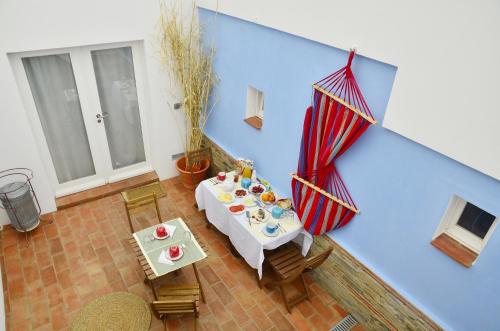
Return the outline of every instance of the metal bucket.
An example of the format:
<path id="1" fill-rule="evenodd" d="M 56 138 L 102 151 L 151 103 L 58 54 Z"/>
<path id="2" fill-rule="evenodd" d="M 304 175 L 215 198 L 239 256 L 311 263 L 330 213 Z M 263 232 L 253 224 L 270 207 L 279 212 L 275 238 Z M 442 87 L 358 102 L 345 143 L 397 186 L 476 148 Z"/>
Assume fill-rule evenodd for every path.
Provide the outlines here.
<path id="1" fill-rule="evenodd" d="M 10 220 L 15 229 L 22 232 L 29 231 L 35 228 L 39 223 L 39 213 L 35 203 L 35 201 L 31 191 L 31 187 L 28 182 L 13 182 L 5 185 L 0 188 L 0 201 L 5 209 Z"/>

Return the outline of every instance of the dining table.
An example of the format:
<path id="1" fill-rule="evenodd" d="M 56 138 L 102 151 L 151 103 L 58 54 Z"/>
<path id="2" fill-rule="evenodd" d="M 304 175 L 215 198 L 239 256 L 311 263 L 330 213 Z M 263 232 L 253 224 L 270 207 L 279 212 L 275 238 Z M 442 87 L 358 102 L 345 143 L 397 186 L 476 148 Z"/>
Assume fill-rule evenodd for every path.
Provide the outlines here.
<path id="1" fill-rule="evenodd" d="M 223 186 L 214 177 L 200 182 L 195 191 L 195 198 L 199 210 L 205 210 L 206 218 L 208 222 L 228 237 L 232 245 L 251 268 L 256 269 L 259 279 L 262 279 L 263 264 L 265 259 L 264 250 L 272 250 L 292 241 L 300 245 L 302 254 L 306 256 L 313 242 L 312 235 L 305 230 L 296 213 L 292 210 L 285 212 L 282 217 L 275 219 L 272 215 L 273 204 L 264 204 L 259 200 L 259 196 L 249 192 L 247 196 L 243 198 L 234 197 L 234 201 L 227 203 L 222 202 L 219 198 L 224 191 Z M 249 198 L 255 200 L 255 206 L 245 207 L 245 211 L 239 214 L 230 213 L 229 206 L 236 204 L 241 204 L 244 198 L 247 202 Z M 264 209 L 266 214 L 266 222 L 255 222 L 247 216 L 246 210 L 250 213 L 259 208 Z M 278 232 L 272 236 L 268 235 L 264 227 L 272 218 L 278 225 Z M 241 188 L 241 178 L 235 185 L 233 191 Z M 226 175 L 231 179 L 235 176 L 233 171 Z"/>
<path id="2" fill-rule="evenodd" d="M 134 244 L 138 246 L 141 254 L 147 262 L 147 267 L 149 267 L 154 274 L 156 279 L 160 278 L 179 269 L 190 265 L 193 267 L 196 278 L 200 286 L 203 300 L 205 299 L 197 268 L 196 263 L 206 258 L 207 255 L 193 234 L 184 221 L 180 218 L 175 218 L 133 233 Z M 156 229 L 161 226 L 165 228 L 169 234 L 164 238 L 159 238 L 156 234 Z M 170 257 L 169 250 L 173 246 L 178 246 L 181 251 L 179 255 L 174 258 Z"/>

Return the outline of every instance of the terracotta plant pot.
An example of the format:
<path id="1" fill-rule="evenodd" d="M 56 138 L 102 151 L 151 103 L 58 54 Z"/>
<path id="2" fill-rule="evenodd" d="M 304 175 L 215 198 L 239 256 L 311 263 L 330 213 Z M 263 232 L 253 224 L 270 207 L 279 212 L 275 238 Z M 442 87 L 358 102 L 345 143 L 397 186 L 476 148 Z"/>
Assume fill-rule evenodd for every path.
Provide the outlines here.
<path id="1" fill-rule="evenodd" d="M 210 161 L 207 159 L 203 160 L 200 165 L 195 167 L 192 170 L 192 172 L 186 169 L 186 158 L 182 157 L 176 161 L 176 167 L 180 174 L 181 180 L 183 184 L 187 189 L 194 190 L 200 182 L 207 178 L 208 170 L 210 166 Z"/>

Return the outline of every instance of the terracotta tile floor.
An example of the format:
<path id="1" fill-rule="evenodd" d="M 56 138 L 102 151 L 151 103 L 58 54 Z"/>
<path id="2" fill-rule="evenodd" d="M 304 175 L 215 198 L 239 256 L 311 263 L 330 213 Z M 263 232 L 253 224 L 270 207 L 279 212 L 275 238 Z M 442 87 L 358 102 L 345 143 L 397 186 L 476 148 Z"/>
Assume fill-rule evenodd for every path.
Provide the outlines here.
<path id="1" fill-rule="evenodd" d="M 41 226 L 32 233 L 31 244 L 27 246 L 24 236 L 7 227 L 1 234 L 1 261 L 7 325 L 7 330 L 67 330 L 74 316 L 83 306 L 96 297 L 115 291 L 127 291 L 137 294 L 149 302 L 152 298 L 152 291 L 143 282 L 143 274 L 126 240 L 130 235 L 121 196 L 119 194 L 63 210 L 53 214 L 54 223 L 43 222 Z M 307 280 L 312 296 L 311 301 L 305 301 L 294 308 L 291 315 L 287 313 L 278 291 L 258 288 L 254 272 L 243 260 L 236 258 L 231 254 L 225 237 L 214 229 L 206 229 L 203 213 L 198 212 L 193 208 L 194 200 L 193 193 L 185 190 L 176 178 L 162 182 L 168 196 L 159 200 L 163 220 L 181 216 L 196 233 L 210 246 L 209 258 L 198 264 L 207 298 L 207 304 L 202 304 L 199 325 L 201 330 L 327 330 L 347 313 L 308 276 Z M 134 217 L 136 228 L 144 228 L 156 222 L 152 208 L 142 211 Z M 168 319 L 168 330 L 191 330 L 192 318 L 185 317 Z M 194 282 L 193 268 L 186 268 L 172 281 L 183 282 Z M 162 330 L 162 323 L 153 316 L 151 330 Z"/>

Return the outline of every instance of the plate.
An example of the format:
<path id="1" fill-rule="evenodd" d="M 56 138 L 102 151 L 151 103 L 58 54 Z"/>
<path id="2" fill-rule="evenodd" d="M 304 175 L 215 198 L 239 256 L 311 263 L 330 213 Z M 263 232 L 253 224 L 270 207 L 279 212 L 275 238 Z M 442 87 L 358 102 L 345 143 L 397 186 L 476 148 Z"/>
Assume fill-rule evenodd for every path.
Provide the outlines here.
<path id="1" fill-rule="evenodd" d="M 263 234 L 269 237 L 274 237 L 278 236 L 280 231 L 278 230 L 280 229 L 276 229 L 274 233 L 269 233 L 267 230 L 267 226 L 264 225 L 262 228 L 262 232 L 265 233 Z"/>
<path id="2" fill-rule="evenodd" d="M 167 235 L 163 237 L 159 237 L 156 232 L 156 230 L 154 230 L 153 233 L 153 237 L 158 240 L 164 240 L 168 238 L 169 238 L 170 235 L 167 230 Z"/>
<path id="3" fill-rule="evenodd" d="M 245 206 L 242 204 L 233 204 L 229 206 L 228 209 L 229 212 L 234 215 L 239 215 L 244 213 L 245 212 L 245 208 L 244 208 L 240 211 L 236 212 L 231 211 L 231 207 L 240 205 L 244 207 Z"/>
<path id="4" fill-rule="evenodd" d="M 266 191 L 266 189 L 264 185 L 260 184 L 253 184 L 248 188 L 249 192 L 255 195 L 257 195 L 257 196 Z M 258 193 L 254 193 L 253 190 L 254 187 L 260 187 L 262 188 L 262 192 Z"/>
<path id="5" fill-rule="evenodd" d="M 277 199 L 276 195 L 275 193 L 271 191 L 272 192 L 263 192 L 265 193 L 261 194 L 259 200 L 260 198 L 260 201 L 266 205 L 272 205 L 276 203 Z M 274 201 L 272 202 L 262 200 L 262 198 L 263 194 L 268 194 L 271 193 L 274 195 Z"/>
<path id="6" fill-rule="evenodd" d="M 232 193 L 226 192 L 222 192 L 224 193 L 219 194 L 217 198 L 220 201 L 225 204 L 229 204 L 233 202 L 234 200 L 234 196 Z"/>
<path id="7" fill-rule="evenodd" d="M 286 198 L 284 199 L 279 199 L 276 201 L 276 205 L 281 208 L 285 211 L 291 210 L 292 206 L 292 203 L 290 199 Z"/>
<path id="8" fill-rule="evenodd" d="M 269 213 L 264 210 L 265 209 L 259 208 L 250 212 L 250 217 L 252 221 L 259 223 L 265 223 L 269 218 Z M 263 219 L 257 218 L 256 215 L 257 214 L 259 210 L 263 210 L 265 215 Z"/>
<path id="9" fill-rule="evenodd" d="M 180 246 L 179 248 L 179 254 L 178 256 L 174 258 L 170 256 L 169 249 L 166 249 L 166 254 L 168 259 L 172 261 L 176 261 L 183 257 L 183 250 Z"/>
<path id="10" fill-rule="evenodd" d="M 256 206 L 256 202 L 255 202 L 254 198 L 250 197 L 248 197 L 243 200 L 242 199 L 242 204 L 246 207 L 252 207 Z"/>
<path id="11" fill-rule="evenodd" d="M 243 188 L 239 188 L 235 189 L 232 193 L 233 194 L 235 198 L 242 199 L 248 197 L 249 194 L 247 190 Z M 242 195 L 237 195 L 236 192 L 239 191 L 244 192 L 244 194 Z"/>

